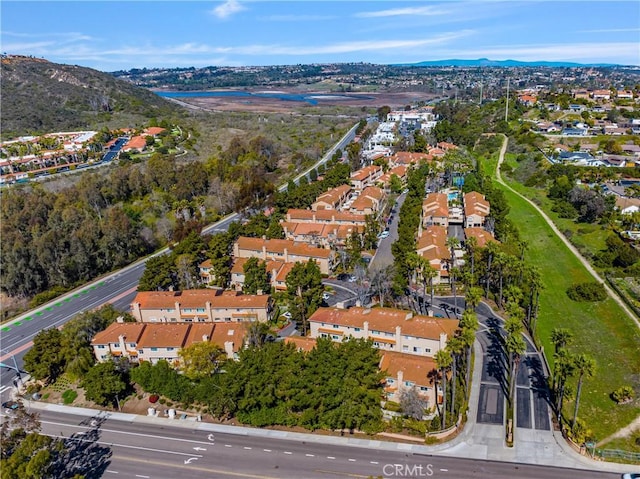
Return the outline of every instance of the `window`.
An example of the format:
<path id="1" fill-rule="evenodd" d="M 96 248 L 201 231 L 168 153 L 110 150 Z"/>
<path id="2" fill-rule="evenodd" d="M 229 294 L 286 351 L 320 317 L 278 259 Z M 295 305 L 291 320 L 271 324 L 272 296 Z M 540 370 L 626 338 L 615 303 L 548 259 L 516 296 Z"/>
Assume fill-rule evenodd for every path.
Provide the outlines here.
<path id="1" fill-rule="evenodd" d="M 333 329 L 339 329 L 340 326 L 335 324 L 333 325 Z"/>
<path id="2" fill-rule="evenodd" d="M 409 347 L 407 345 L 403 345 L 403 349 L 402 347 L 403 352 L 407 352 L 409 351 Z"/>
<path id="3" fill-rule="evenodd" d="M 421 391 L 427 392 L 429 389 L 429 388 L 424 386 L 420 386 L 419 390 L 420 388 L 420 392 Z"/>
<path id="4" fill-rule="evenodd" d="M 154 347 L 153 347 L 149 349 L 153 352 L 157 352 L 158 350 L 158 348 Z"/>
<path id="5" fill-rule="evenodd" d="M 388 380 L 387 378 L 387 382 L 390 384 L 394 384 L 395 383 L 395 379 L 390 378 Z"/>
<path id="6" fill-rule="evenodd" d="M 169 312 L 174 312 L 174 308 L 167 308 L 166 311 Z"/>
<path id="7" fill-rule="evenodd" d="M 431 353 L 431 349 L 429 348 L 425 348 L 425 353 Z"/>
<path id="8" fill-rule="evenodd" d="M 129 343 L 129 347 L 133 349 L 135 349 L 136 345 L 135 343 Z"/>
<path id="9" fill-rule="evenodd" d="M 103 359 L 106 359 L 107 355 L 103 355 L 102 354 L 101 359 L 105 360 Z"/>
<path id="10" fill-rule="evenodd" d="M 144 354 L 144 350 L 138 350 L 139 355 L 143 355 Z"/>
<path id="11" fill-rule="evenodd" d="M 196 308 L 196 312 L 205 312 L 205 308 Z"/>
<path id="12" fill-rule="evenodd" d="M 422 352 L 421 351 L 421 348 L 419 347 L 413 347 L 413 352 L 418 353 Z"/>
<path id="13" fill-rule="evenodd" d="M 375 340 L 373 344 L 375 347 L 379 347 L 381 345 L 377 342 Z"/>
<path id="14" fill-rule="evenodd" d="M 167 347 L 166 350 L 169 351 L 173 351 L 174 349 L 174 347 Z"/>
<path id="15" fill-rule="evenodd" d="M 332 335 L 332 339 L 334 340 L 338 340 L 341 338 L 337 335 Z"/>
<path id="16" fill-rule="evenodd" d="M 320 337 L 321 336 L 322 338 L 326 338 L 329 336 L 325 333 L 321 333 Z"/>
<path id="17" fill-rule="evenodd" d="M 103 345 L 98 345 L 98 347 L 97 345 L 98 349 L 103 349 L 106 347 Z"/>
<path id="18" fill-rule="evenodd" d="M 414 386 L 412 385 L 414 384 L 410 381 L 405 381 L 405 386 L 410 387 Z"/>
<path id="19" fill-rule="evenodd" d="M 118 349 L 119 347 L 119 343 L 113 343 L 112 342 L 111 347 L 114 348 Z"/>
<path id="20" fill-rule="evenodd" d="M 388 337 L 393 337 L 394 335 L 394 334 L 389 332 L 385 332 L 385 336 Z"/>
<path id="21" fill-rule="evenodd" d="M 354 328 L 355 330 L 355 332 L 360 332 L 361 330 L 361 328 L 359 327 Z"/>
<path id="22" fill-rule="evenodd" d="M 191 313 L 193 311 L 192 308 L 183 308 L 183 312 L 186 313 Z"/>

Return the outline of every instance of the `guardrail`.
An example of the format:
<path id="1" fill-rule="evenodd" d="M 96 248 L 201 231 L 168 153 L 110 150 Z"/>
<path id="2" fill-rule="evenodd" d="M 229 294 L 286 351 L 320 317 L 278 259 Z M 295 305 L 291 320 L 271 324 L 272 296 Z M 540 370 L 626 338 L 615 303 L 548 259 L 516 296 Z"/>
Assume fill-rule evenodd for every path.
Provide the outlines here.
<path id="1" fill-rule="evenodd" d="M 640 464 L 640 453 L 631 452 L 622 450 L 600 449 L 594 449 L 594 457 L 598 457 L 604 459 L 622 459 L 628 461 L 632 461 Z"/>

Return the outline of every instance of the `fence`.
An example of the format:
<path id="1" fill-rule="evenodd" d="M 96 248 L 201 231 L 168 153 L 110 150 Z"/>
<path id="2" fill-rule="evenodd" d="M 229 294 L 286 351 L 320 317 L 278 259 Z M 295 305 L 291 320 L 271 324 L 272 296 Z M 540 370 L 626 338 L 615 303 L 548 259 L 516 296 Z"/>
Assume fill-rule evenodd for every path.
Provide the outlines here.
<path id="1" fill-rule="evenodd" d="M 604 459 L 621 459 L 632 462 L 640 463 L 640 453 L 631 452 L 622 450 L 602 449 L 594 449 L 594 457 L 598 457 Z"/>

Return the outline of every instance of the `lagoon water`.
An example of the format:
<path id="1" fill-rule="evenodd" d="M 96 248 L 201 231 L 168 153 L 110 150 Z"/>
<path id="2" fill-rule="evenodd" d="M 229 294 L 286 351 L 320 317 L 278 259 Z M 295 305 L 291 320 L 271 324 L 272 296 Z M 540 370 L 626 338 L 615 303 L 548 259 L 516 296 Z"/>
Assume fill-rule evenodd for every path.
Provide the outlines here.
<path id="1" fill-rule="evenodd" d="M 324 99 L 329 100 L 372 99 L 368 97 L 330 94 L 315 93 L 305 94 L 298 94 L 279 92 L 257 92 L 255 93 L 237 90 L 226 90 L 224 91 L 156 91 L 155 93 L 161 97 L 176 98 L 203 97 L 243 97 L 248 98 L 252 97 L 261 98 L 273 98 L 285 101 L 297 101 L 306 102 L 312 105 L 316 105 L 318 101 Z"/>

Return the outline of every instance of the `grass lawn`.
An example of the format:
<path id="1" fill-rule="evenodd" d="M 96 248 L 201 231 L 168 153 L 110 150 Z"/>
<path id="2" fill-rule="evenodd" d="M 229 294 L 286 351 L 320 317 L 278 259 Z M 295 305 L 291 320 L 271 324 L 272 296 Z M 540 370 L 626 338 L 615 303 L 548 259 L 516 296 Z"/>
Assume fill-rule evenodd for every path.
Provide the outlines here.
<path id="1" fill-rule="evenodd" d="M 549 361 L 553 362 L 553 347 L 549 336 L 555 327 L 565 327 L 574 333 L 574 341 L 570 348 L 575 352 L 584 353 L 595 359 L 597 366 L 595 377 L 584 380 L 579 415 L 593 432 L 596 439 L 601 439 L 630 423 L 640 412 L 640 400 L 625 407 L 619 406 L 608 396 L 616 389 L 623 385 L 633 385 L 638 391 L 638 379 L 640 375 L 640 330 L 614 301 L 610 299 L 597 303 L 577 303 L 567 298 L 566 289 L 574 283 L 593 280 L 591 275 L 555 234 L 540 215 L 529 203 L 495 181 L 495 185 L 503 190 L 510 207 L 509 217 L 519 229 L 521 237 L 530 243 L 526 255 L 529 263 L 539 268 L 544 286 L 541 296 L 537 335 Z M 497 158 L 483 166 L 495 178 Z M 568 400 L 563 414 L 572 418 L 574 401 Z"/>

